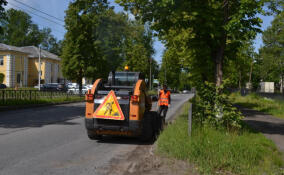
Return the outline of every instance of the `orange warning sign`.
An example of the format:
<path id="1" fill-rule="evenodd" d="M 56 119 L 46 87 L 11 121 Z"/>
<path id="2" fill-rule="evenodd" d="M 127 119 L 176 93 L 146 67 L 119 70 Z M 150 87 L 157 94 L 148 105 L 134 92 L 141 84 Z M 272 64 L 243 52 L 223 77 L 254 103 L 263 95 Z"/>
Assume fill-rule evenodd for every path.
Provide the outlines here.
<path id="1" fill-rule="evenodd" d="M 124 116 L 117 99 L 113 90 L 112 89 L 104 100 L 102 104 L 98 107 L 93 116 L 93 117 L 98 118 L 107 119 L 120 120 L 124 120 Z"/>

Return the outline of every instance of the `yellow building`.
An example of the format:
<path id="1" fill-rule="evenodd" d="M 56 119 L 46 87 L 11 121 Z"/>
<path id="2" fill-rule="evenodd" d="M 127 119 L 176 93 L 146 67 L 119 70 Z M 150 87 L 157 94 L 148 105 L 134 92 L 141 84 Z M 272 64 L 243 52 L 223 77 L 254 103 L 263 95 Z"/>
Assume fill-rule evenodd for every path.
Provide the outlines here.
<path id="1" fill-rule="evenodd" d="M 8 87 L 14 87 L 16 86 L 21 87 L 34 86 L 38 84 L 39 66 L 39 50 L 36 46 L 18 47 L 11 46 L 4 44 L 0 44 L 0 73 L 3 73 L 5 75 L 4 82 Z M 56 55 L 44 50 L 41 50 L 41 81 L 44 83 L 56 83 L 63 79 L 60 63 L 61 59 Z"/>

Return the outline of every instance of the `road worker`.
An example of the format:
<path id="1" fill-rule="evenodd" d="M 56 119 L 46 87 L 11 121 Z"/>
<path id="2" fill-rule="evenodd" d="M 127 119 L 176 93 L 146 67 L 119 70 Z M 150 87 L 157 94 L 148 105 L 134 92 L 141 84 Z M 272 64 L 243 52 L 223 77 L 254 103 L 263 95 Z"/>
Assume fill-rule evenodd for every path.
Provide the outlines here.
<path id="1" fill-rule="evenodd" d="M 168 107 L 170 107 L 171 99 L 171 94 L 169 90 L 167 90 L 167 86 L 165 85 L 163 85 L 163 89 L 161 90 L 160 90 L 158 99 L 158 103 L 159 107 L 158 114 L 162 117 L 164 122 L 165 122 L 166 115 L 168 110 Z"/>

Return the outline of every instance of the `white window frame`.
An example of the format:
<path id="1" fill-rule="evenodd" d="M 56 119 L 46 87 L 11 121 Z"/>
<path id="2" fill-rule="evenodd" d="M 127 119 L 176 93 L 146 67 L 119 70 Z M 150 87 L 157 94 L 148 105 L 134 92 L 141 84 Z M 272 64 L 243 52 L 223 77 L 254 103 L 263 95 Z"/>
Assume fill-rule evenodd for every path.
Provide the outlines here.
<path id="1" fill-rule="evenodd" d="M 4 55 L 0 55 L 0 66 L 4 66 Z M 1 63 L 2 61 L 2 65 Z"/>

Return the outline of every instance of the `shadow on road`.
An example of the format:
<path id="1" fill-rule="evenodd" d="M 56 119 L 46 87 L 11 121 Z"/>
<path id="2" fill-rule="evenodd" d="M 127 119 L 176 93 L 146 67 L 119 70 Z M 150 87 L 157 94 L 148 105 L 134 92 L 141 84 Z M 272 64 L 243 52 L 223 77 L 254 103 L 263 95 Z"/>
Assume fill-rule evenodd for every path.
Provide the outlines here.
<path id="1" fill-rule="evenodd" d="M 103 136 L 102 139 L 101 139 L 96 142 L 101 143 L 115 144 L 119 144 L 122 145 L 120 144 L 135 145 L 152 145 L 155 141 L 156 140 L 148 141 L 142 141 L 138 138 L 134 138 L 114 136 Z"/>
<path id="2" fill-rule="evenodd" d="M 245 120 L 246 123 L 250 126 L 257 131 L 261 132 L 265 134 L 276 134 L 283 135 L 284 137 L 284 124 L 282 123 L 276 124 L 278 123 L 273 123 L 265 121 L 249 120 Z"/>
<path id="3" fill-rule="evenodd" d="M 265 113 L 249 109 L 244 108 L 240 108 L 244 116 L 246 116 L 246 118 L 244 120 L 248 125 L 257 131 L 266 134 L 276 134 L 283 135 L 284 137 L 284 120 L 279 119 Z"/>
<path id="4" fill-rule="evenodd" d="M 41 127 L 45 125 L 56 123 L 60 124 L 61 125 L 77 125 L 78 123 L 67 121 L 72 119 L 77 118 L 84 115 L 84 111 L 85 109 L 84 105 L 59 105 L 57 106 L 53 106 L 34 108 L 19 110 L 12 111 L 0 112 L 0 128 L 14 128 L 37 127 Z"/>

